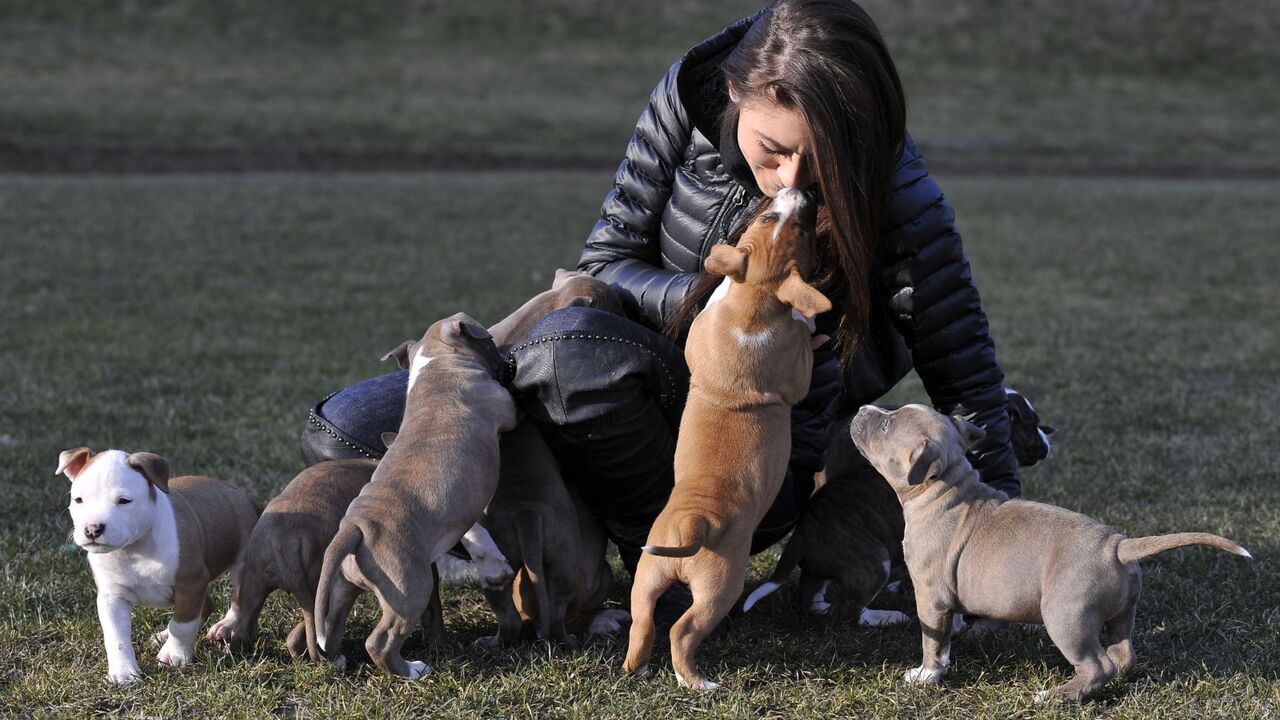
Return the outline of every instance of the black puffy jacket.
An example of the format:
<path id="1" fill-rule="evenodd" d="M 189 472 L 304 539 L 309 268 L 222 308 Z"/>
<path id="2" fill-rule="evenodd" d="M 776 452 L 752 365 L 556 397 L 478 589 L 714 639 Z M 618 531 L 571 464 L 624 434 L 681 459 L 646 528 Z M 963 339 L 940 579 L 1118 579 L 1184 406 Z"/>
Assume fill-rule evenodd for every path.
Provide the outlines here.
<path id="1" fill-rule="evenodd" d="M 941 412 L 960 415 L 985 429 L 986 437 L 969 456 L 985 481 L 1015 496 L 1021 493 L 1010 441 L 1002 372 L 949 203 L 928 173 L 924 160 L 908 134 L 896 169 L 895 190 L 874 261 L 871 324 L 855 358 L 841 375 L 834 353 L 829 348 L 816 352 L 813 390 L 793 414 L 793 465 L 819 467 L 837 409 L 847 411 L 880 398 L 914 367 L 934 404 Z M 727 102 L 720 62 L 737 45 L 758 14 L 737 22 L 689 51 L 658 83 L 640 119 L 579 262 L 579 268 L 608 282 L 620 292 L 631 318 L 658 330 L 692 288 L 710 245 L 726 242 L 733 227 L 760 193 L 730 131 L 722 136 L 716 123 Z M 820 332 L 834 327 L 838 308 L 818 322 Z"/>

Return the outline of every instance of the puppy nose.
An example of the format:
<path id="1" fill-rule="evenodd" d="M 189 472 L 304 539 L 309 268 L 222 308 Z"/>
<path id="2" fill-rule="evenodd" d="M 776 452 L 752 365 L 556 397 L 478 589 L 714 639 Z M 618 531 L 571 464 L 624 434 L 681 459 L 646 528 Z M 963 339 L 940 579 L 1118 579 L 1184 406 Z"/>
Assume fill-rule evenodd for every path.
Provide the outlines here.
<path id="1" fill-rule="evenodd" d="M 814 195 L 808 191 L 792 187 L 786 187 L 778 191 L 774 198 L 773 209 L 785 217 L 795 214 L 798 220 L 805 226 L 811 226 L 816 222 L 817 203 Z"/>
<path id="2" fill-rule="evenodd" d="M 84 532 L 87 538 L 91 539 L 96 539 L 102 535 L 105 531 L 105 524 L 97 523 L 87 524 L 84 529 Z"/>

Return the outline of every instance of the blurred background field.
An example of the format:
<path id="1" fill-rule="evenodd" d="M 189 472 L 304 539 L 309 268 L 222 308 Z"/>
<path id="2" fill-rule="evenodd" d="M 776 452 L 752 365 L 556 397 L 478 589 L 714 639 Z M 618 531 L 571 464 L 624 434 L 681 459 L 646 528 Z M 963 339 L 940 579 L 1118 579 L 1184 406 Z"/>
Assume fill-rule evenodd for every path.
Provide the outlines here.
<path id="1" fill-rule="evenodd" d="M 608 166 L 617 161 L 648 93 L 670 64 L 695 43 L 762 4 L 748 0 L 399 0 L 354 4 L 343 0 L 50 2 L 46 0 L 6 0 L 0 11 L 0 167 L 81 169 L 546 166 Z M 869 0 L 865 4 L 888 39 L 908 91 L 911 129 L 935 165 L 960 168 L 1142 171 L 1171 174 L 1270 174 L 1280 171 L 1280 42 L 1280 6 L 1271 0 L 1085 0 L 1067 3 L 1050 0 Z"/>
<path id="2" fill-rule="evenodd" d="M 166 672 L 141 641 L 169 615 L 143 610 L 134 622 L 145 682 L 121 691 L 99 682 L 106 666 L 87 563 L 67 542 L 67 483 L 52 474 L 58 451 L 81 445 L 161 451 L 179 471 L 214 474 L 266 501 L 302 468 L 297 441 L 309 406 L 334 389 L 390 369 L 376 358 L 435 319 L 461 310 L 492 323 L 575 261 L 652 85 L 686 48 L 757 7 L 751 2 L 528 0 L 406 2 L 127 0 L 112 3 L 3 0 L 0 4 L 0 644 L 0 717 L 132 717 L 964 717 L 1269 718 L 1280 710 L 1280 455 L 1275 449 L 1280 417 L 1280 126 L 1280 10 L 1274 2 L 879 0 L 865 3 L 888 37 L 906 83 L 913 131 L 953 204 L 1009 383 L 1025 392 L 1057 432 L 1055 458 L 1023 474 L 1028 496 L 1089 513 L 1134 535 L 1195 528 L 1227 534 L 1254 551 L 1254 563 L 1200 549 L 1149 561 L 1135 638 L 1138 671 L 1085 709 L 1032 706 L 1031 694 L 1067 679 L 1070 669 L 1040 632 L 956 643 L 954 672 L 942 689 L 907 687 L 900 676 L 919 661 L 917 628 L 876 629 L 800 616 L 784 593 L 706 644 L 706 667 L 726 688 L 709 698 L 678 691 L 661 648 L 656 678 L 637 683 L 618 676 L 625 641 L 600 641 L 573 653 L 530 644 L 491 656 L 462 647 L 494 626 L 475 587 L 446 593 L 446 625 L 459 647 L 407 651 L 437 668 L 424 683 L 397 682 L 372 672 L 359 643 L 374 618 L 367 602 L 353 616 L 350 673 L 290 661 L 281 646 L 295 611 L 278 595 L 264 615 L 264 636 L 249 657 L 231 658 L 202 641 L 194 667 Z M 922 389 L 910 378 L 887 401 L 921 401 Z M 752 582 L 760 581 L 778 549 L 754 560 Z M 215 594 L 220 613 L 230 588 L 222 581 Z"/>

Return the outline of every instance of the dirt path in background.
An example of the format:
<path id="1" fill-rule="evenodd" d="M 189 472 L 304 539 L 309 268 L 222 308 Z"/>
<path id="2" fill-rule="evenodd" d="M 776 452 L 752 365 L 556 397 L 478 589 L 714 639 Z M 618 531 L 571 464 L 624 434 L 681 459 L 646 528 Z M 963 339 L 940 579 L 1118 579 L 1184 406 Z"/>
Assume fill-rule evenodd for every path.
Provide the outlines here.
<path id="1" fill-rule="evenodd" d="M 39 174 L 142 174 L 282 172 L 305 173 L 542 170 L 611 172 L 622 157 L 566 157 L 548 158 L 442 155 L 415 148 L 351 149 L 329 147 L 263 146 L 253 148 L 156 146 L 129 144 L 19 144 L 0 141 L 0 173 Z M 1219 166 L 1139 161 L 1107 163 L 1075 160 L 1063 157 L 999 156 L 936 151 L 923 148 L 932 172 L 944 175 L 972 175 L 1022 177 L 1069 177 L 1187 179 L 1245 179 L 1280 180 L 1280 168 Z"/>

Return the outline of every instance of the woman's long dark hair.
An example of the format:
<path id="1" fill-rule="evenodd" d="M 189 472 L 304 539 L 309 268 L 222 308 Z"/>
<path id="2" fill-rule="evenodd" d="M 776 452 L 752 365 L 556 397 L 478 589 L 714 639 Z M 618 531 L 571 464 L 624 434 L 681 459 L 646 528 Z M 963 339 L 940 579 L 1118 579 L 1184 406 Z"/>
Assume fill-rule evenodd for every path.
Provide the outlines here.
<path id="1" fill-rule="evenodd" d="M 812 161 L 823 202 L 818 219 L 820 274 L 813 281 L 826 292 L 844 296 L 839 344 L 842 361 L 848 362 L 870 323 L 871 258 L 894 190 L 894 168 L 905 136 L 906 108 L 901 82 L 882 36 L 868 14 L 852 0 L 778 0 L 768 7 L 721 65 L 726 81 L 741 103 L 765 102 L 798 112 L 804 119 L 811 135 Z M 717 283 L 700 282 L 673 318 L 669 331 L 680 332 L 695 308 L 701 306 Z M 736 125 L 738 108 L 732 102 L 720 122 Z"/>

